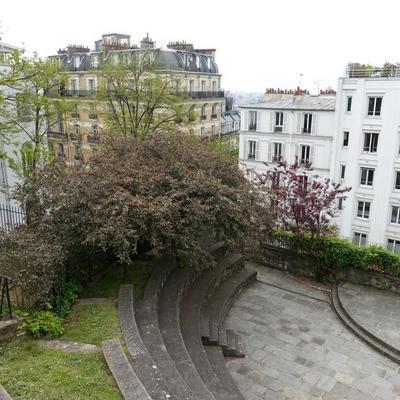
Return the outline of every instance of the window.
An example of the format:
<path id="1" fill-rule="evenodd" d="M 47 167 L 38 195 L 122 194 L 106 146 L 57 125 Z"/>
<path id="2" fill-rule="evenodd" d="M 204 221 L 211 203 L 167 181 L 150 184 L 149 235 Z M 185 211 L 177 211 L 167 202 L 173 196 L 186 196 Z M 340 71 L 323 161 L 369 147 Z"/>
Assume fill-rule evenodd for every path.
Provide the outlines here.
<path id="1" fill-rule="evenodd" d="M 352 96 L 347 96 L 346 112 L 351 112 L 352 104 Z"/>
<path id="2" fill-rule="evenodd" d="M 310 134 L 312 130 L 312 114 L 308 113 L 306 113 L 304 114 L 303 127 L 303 133 L 305 133 Z"/>
<path id="3" fill-rule="evenodd" d="M 310 159 L 311 147 L 308 145 L 301 145 L 300 158 L 300 163 L 303 164 L 311 161 Z"/>
<path id="4" fill-rule="evenodd" d="M 400 224 L 400 207 L 396 206 L 392 206 L 391 219 L 391 223 Z"/>
<path id="5" fill-rule="evenodd" d="M 194 80 L 190 80 L 189 83 L 189 91 L 191 94 L 194 90 Z"/>
<path id="6" fill-rule="evenodd" d="M 61 143 L 59 143 L 58 146 L 58 155 L 61 159 L 62 158 L 65 156 L 64 153 L 64 145 Z"/>
<path id="7" fill-rule="evenodd" d="M 201 91 L 204 92 L 206 91 L 206 81 L 201 81 Z"/>
<path id="8" fill-rule="evenodd" d="M 201 138 L 204 138 L 205 136 L 205 127 L 201 127 L 200 134 Z"/>
<path id="9" fill-rule="evenodd" d="M 77 81 L 76 79 L 72 79 L 71 82 L 71 94 L 72 96 L 76 96 L 78 93 L 78 88 Z"/>
<path id="10" fill-rule="evenodd" d="M 215 93 L 217 89 L 216 88 L 216 83 L 214 80 L 212 83 L 212 92 Z"/>
<path id="11" fill-rule="evenodd" d="M 94 94 L 94 93 L 96 89 L 96 84 L 95 79 L 89 79 L 88 82 L 88 89 L 90 93 L 90 94 Z"/>
<path id="12" fill-rule="evenodd" d="M 377 152 L 378 138 L 378 133 L 364 133 L 364 145 L 363 150 L 364 152 L 375 153 Z"/>
<path id="13" fill-rule="evenodd" d="M 256 130 L 257 128 L 257 112 L 255 111 L 249 111 L 249 130 Z"/>
<path id="14" fill-rule="evenodd" d="M 251 159 L 255 160 L 256 156 L 256 141 L 250 140 L 248 142 L 248 150 L 247 159 Z"/>
<path id="15" fill-rule="evenodd" d="M 345 179 L 345 173 L 346 167 L 345 165 L 341 165 L 340 168 L 340 179 Z"/>
<path id="16" fill-rule="evenodd" d="M 382 97 L 368 97 L 368 116 L 379 116 L 381 115 Z"/>
<path id="17" fill-rule="evenodd" d="M 206 111 L 207 105 L 208 104 L 204 104 L 201 109 L 201 114 L 200 119 L 203 120 L 207 119 Z"/>
<path id="18" fill-rule="evenodd" d="M 361 174 L 360 181 L 360 185 L 371 186 L 373 185 L 374 171 L 374 169 L 368 168 L 361 168 Z"/>
<path id="19" fill-rule="evenodd" d="M 343 147 L 348 147 L 349 143 L 349 131 L 344 131 L 343 134 Z"/>
<path id="20" fill-rule="evenodd" d="M 396 190 L 400 190 L 400 171 L 396 171 L 395 176 L 395 188 Z"/>
<path id="21" fill-rule="evenodd" d="M 367 234 L 359 232 L 354 232 L 353 237 L 352 243 L 355 245 L 360 246 L 365 246 L 367 243 Z"/>
<path id="22" fill-rule="evenodd" d="M 370 211 L 370 207 L 371 203 L 370 202 L 362 201 L 358 201 L 357 217 L 368 219 L 369 217 Z"/>
<path id="23" fill-rule="evenodd" d="M 273 143 L 273 161 L 278 161 L 282 156 L 282 143 Z"/>
<path id="24" fill-rule="evenodd" d="M 75 132 L 78 136 L 80 133 L 80 125 L 79 124 L 75 124 Z"/>
<path id="25" fill-rule="evenodd" d="M 277 132 L 282 132 L 283 128 L 283 112 L 276 112 L 275 115 L 275 124 L 274 131 Z"/>
<path id="26" fill-rule="evenodd" d="M 343 210 L 344 207 L 343 206 L 344 199 L 345 198 L 342 197 L 338 198 L 338 210 Z"/>
<path id="27" fill-rule="evenodd" d="M 387 249 L 395 253 L 400 253 L 400 241 L 398 240 L 392 239 L 388 239 L 387 244 Z"/>

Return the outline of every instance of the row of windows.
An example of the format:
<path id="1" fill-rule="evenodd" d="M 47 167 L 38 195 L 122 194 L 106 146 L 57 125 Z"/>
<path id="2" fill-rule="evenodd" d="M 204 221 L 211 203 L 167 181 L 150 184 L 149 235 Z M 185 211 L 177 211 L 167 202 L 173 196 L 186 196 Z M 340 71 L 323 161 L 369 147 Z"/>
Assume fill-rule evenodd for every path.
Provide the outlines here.
<path id="1" fill-rule="evenodd" d="M 368 236 L 366 233 L 360 232 L 353 232 L 353 236 L 352 243 L 358 246 L 366 246 L 368 243 Z M 400 240 L 389 238 L 387 240 L 386 246 L 389 251 L 396 253 L 400 253 Z"/>
<path id="2" fill-rule="evenodd" d="M 364 134 L 364 138 L 362 150 L 365 152 L 372 153 L 376 153 L 378 148 L 378 142 L 379 134 L 374 132 L 365 132 Z M 343 134 L 343 139 L 342 146 L 346 149 L 349 145 L 350 131 L 344 131 Z"/>
<path id="3" fill-rule="evenodd" d="M 360 185 L 365 186 L 373 186 L 374 177 L 375 173 L 375 168 L 361 167 L 360 170 Z M 394 188 L 396 190 L 400 190 L 400 171 L 395 171 Z M 342 164 L 341 166 L 340 164 L 340 179 L 345 179 L 346 168 L 346 164 Z"/>
<path id="4" fill-rule="evenodd" d="M 312 161 L 311 152 L 311 145 L 300 145 L 297 156 L 298 156 L 298 161 L 302 164 Z M 247 141 L 246 152 L 245 157 L 249 160 L 256 160 L 258 151 L 258 143 L 254 140 Z M 280 158 L 284 156 L 283 151 L 283 143 L 271 143 L 271 149 L 270 147 L 271 154 L 268 158 L 272 161 L 276 161 Z"/>
<path id="5" fill-rule="evenodd" d="M 301 132 L 305 134 L 312 134 L 313 114 L 309 113 L 303 113 L 302 116 L 302 123 Z M 284 112 L 275 112 L 274 115 L 273 126 L 273 130 L 275 133 L 279 133 L 283 131 L 284 121 Z M 252 130 L 257 131 L 257 111 L 249 111 L 248 116 L 249 116 L 248 125 L 248 130 Z"/>
<path id="6" fill-rule="evenodd" d="M 382 105 L 382 100 L 383 98 L 379 96 L 369 96 L 367 100 L 367 116 L 379 116 L 381 115 Z M 346 112 L 351 112 L 352 106 L 352 96 L 348 96 L 347 98 L 346 107 Z"/>
<path id="7" fill-rule="evenodd" d="M 371 206 L 371 202 L 367 201 L 358 201 L 357 210 L 356 214 L 358 218 L 369 219 L 370 215 Z M 395 224 L 400 224 L 400 206 L 391 206 L 391 208 L 390 223 Z"/>

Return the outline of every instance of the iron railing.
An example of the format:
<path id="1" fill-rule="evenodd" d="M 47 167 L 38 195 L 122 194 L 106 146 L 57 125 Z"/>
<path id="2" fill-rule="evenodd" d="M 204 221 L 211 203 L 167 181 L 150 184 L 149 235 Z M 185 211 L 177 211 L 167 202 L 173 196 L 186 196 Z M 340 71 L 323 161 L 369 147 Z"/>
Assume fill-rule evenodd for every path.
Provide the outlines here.
<path id="1" fill-rule="evenodd" d="M 26 224 L 26 215 L 24 211 L 20 208 L 15 206 L 7 205 L 0 205 L 0 231 L 8 233 L 15 229 L 18 226 Z"/>
<path id="2" fill-rule="evenodd" d="M 346 70 L 346 77 L 349 78 L 400 78 L 400 66 L 392 66 L 390 67 L 377 68 L 373 67 L 362 67 L 356 68 L 348 67 Z"/>
<path id="3" fill-rule="evenodd" d="M 12 306 L 10 296 L 10 286 L 12 282 L 11 278 L 7 276 L 1 275 L 0 276 L 0 290 L 1 294 L 0 303 L 0 319 L 4 317 L 4 316 L 8 316 L 11 320 L 13 316 L 12 311 Z"/>

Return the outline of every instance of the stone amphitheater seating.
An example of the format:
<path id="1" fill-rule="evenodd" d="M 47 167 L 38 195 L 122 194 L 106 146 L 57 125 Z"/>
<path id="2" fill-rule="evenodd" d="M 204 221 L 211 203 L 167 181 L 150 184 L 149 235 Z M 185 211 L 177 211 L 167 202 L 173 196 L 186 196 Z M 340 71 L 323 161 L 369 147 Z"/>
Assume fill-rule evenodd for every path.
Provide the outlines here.
<path id="1" fill-rule="evenodd" d="M 143 299 L 134 302 L 132 285 L 121 285 L 118 304 L 120 322 L 129 356 L 125 356 L 120 343 L 115 340 L 103 342 L 103 351 L 108 365 L 125 399 L 216 400 L 245 400 L 235 384 L 225 363 L 224 355 L 243 356 L 238 335 L 231 331 L 224 329 L 223 322 L 231 305 L 242 289 L 254 281 L 257 273 L 245 269 L 242 255 L 230 253 L 225 254 L 225 247 L 221 242 L 211 246 L 211 251 L 216 261 L 216 266 L 207 270 L 177 269 L 171 260 L 162 259 L 154 270 L 145 289 Z"/>

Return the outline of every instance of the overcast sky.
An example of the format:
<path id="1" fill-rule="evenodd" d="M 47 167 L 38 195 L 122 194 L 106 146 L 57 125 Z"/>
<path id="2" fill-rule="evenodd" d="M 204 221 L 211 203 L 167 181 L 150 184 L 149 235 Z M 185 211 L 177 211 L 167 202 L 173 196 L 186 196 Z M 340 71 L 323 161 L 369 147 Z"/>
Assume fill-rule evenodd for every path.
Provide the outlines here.
<path id="1" fill-rule="evenodd" d="M 335 89 L 337 79 L 343 72 L 348 61 L 381 64 L 387 60 L 393 62 L 400 61 L 399 26 L 400 0 L 246 0 L 242 1 L 208 0 L 193 1 L 187 0 L 96 0 L 69 0 L 65 1 L 49 0 L 0 0 L 0 33 L 4 42 L 19 46 L 23 44 L 28 51 L 36 51 L 43 56 L 56 53 L 58 48 L 71 44 L 81 44 L 93 47 L 94 43 L 103 33 L 116 32 L 130 34 L 132 42 L 138 42 L 147 32 L 158 45 L 165 46 L 169 41 L 182 40 L 193 43 L 197 47 L 217 49 L 216 58 L 222 76 L 222 87 L 228 90 L 264 92 L 266 87 L 294 88 L 301 80 L 303 88 L 314 89 L 319 85 L 321 89 L 331 86 Z"/>

